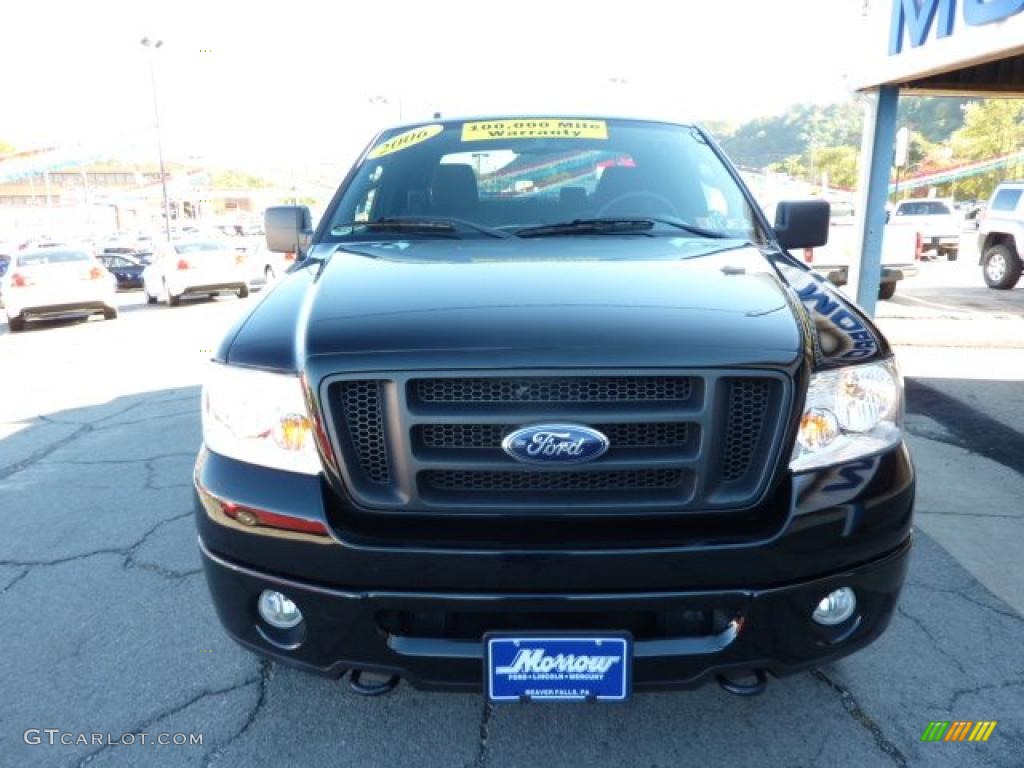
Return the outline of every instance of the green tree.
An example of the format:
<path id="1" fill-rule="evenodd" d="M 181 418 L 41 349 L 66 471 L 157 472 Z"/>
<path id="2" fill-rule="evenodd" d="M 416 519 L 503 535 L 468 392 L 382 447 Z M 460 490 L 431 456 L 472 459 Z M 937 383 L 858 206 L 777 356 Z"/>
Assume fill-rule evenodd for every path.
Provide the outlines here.
<path id="1" fill-rule="evenodd" d="M 212 172 L 210 179 L 211 187 L 218 189 L 235 189 L 264 188 L 272 186 L 268 179 L 243 171 L 230 169 Z"/>
<path id="2" fill-rule="evenodd" d="M 857 186 L 858 162 L 859 150 L 854 146 L 836 146 L 819 148 L 813 151 L 812 157 L 816 175 L 819 181 L 824 173 L 828 176 L 829 186 L 847 189 L 853 189 Z"/>
<path id="3" fill-rule="evenodd" d="M 985 160 L 1005 155 L 1024 148 L 1024 101 L 1011 99 L 989 99 L 965 106 L 963 126 L 953 134 L 951 141 L 954 159 L 963 162 Z M 1011 174 L 1011 169 L 1005 168 L 956 181 L 956 193 L 959 198 L 987 199 L 992 193 L 997 183 Z"/>
<path id="4" fill-rule="evenodd" d="M 785 162 L 794 155 L 804 156 L 804 163 L 809 164 L 809 152 L 819 148 L 859 145 L 863 119 L 859 105 L 854 102 L 828 105 L 796 105 L 779 115 L 754 119 L 743 124 L 728 135 L 720 137 L 724 150 L 740 166 L 759 168 Z"/>
<path id="5" fill-rule="evenodd" d="M 790 156 L 779 162 L 773 163 L 768 166 L 767 170 L 774 172 L 779 172 L 784 173 L 794 178 L 807 179 L 809 175 L 808 168 L 802 155 L 796 154 Z"/>
<path id="6" fill-rule="evenodd" d="M 956 97 L 908 96 L 900 96 L 899 104 L 898 119 L 900 125 L 905 125 L 931 143 L 940 143 L 948 141 L 951 135 L 964 125 L 964 109 L 972 100 Z"/>

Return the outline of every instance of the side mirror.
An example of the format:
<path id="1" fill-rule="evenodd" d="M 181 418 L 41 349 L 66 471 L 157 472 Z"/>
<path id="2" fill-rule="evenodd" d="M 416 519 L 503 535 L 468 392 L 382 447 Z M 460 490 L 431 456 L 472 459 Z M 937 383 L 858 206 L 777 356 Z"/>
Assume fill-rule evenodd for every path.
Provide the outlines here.
<path id="1" fill-rule="evenodd" d="M 774 228 L 780 245 L 787 250 L 793 249 L 812 248 L 823 246 L 828 242 L 830 215 L 830 204 L 824 200 L 808 200 L 804 201 L 785 201 L 777 204 Z"/>
<path id="2" fill-rule="evenodd" d="M 294 253 L 303 254 L 308 247 L 312 234 L 312 223 L 310 211 L 307 206 L 275 206 L 266 209 L 264 219 L 266 243 L 269 250 L 276 253 Z"/>

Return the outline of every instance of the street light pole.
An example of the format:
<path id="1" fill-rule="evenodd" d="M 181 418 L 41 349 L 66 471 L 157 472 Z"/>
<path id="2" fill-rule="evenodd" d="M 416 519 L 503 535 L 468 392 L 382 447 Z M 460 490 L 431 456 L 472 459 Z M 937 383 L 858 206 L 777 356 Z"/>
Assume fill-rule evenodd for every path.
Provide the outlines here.
<path id="1" fill-rule="evenodd" d="M 156 51 L 164 45 L 162 40 L 151 41 L 148 37 L 144 37 L 140 42 L 145 47 L 152 49 L 150 55 L 150 70 L 153 105 L 156 128 L 160 175 L 164 212 L 165 236 L 167 241 L 171 241 L 170 220 L 170 210 L 166 178 L 162 141 L 156 73 Z"/>

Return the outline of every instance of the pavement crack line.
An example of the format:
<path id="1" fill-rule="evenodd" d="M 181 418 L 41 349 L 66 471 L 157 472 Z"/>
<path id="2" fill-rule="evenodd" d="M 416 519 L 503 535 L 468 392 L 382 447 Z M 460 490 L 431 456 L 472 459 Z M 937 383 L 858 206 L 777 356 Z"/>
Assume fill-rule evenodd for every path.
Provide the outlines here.
<path id="1" fill-rule="evenodd" d="M 906 611 L 902 603 L 897 603 L 897 613 L 907 619 L 917 626 L 930 642 L 932 646 L 939 654 L 945 658 L 964 675 L 968 676 L 967 672 L 963 666 L 961 661 L 954 655 L 946 652 L 940 645 L 938 640 L 927 626 L 921 619 Z"/>
<path id="2" fill-rule="evenodd" d="M 24 470 L 42 461 L 54 452 L 88 434 L 107 427 L 100 427 L 104 422 L 122 415 L 140 406 L 172 401 L 155 401 L 151 395 L 138 402 L 132 404 L 117 412 L 91 422 L 78 422 L 62 421 L 43 415 L 36 415 L 36 419 L 45 423 L 67 426 L 79 425 L 77 429 L 65 436 L 34 452 L 24 459 L 5 466 L 0 467 L 0 481 Z M 182 399 L 195 399 L 191 397 Z"/>
<path id="3" fill-rule="evenodd" d="M 203 768 L 207 768 L 216 760 L 233 744 L 241 738 L 253 725 L 267 703 L 268 697 L 269 685 L 272 678 L 273 666 L 272 662 L 267 659 L 261 659 L 259 674 L 260 690 L 257 700 L 240 729 L 222 744 L 208 752 L 203 761 Z"/>
<path id="4" fill-rule="evenodd" d="M 153 534 L 163 526 L 193 515 L 191 510 L 159 521 L 152 526 L 136 541 L 128 546 L 116 548 L 102 548 L 50 560 L 8 560 L 0 561 L 0 566 L 20 567 L 25 569 L 26 574 L 33 568 L 39 567 L 60 565 L 101 555 L 116 555 L 122 557 L 122 568 L 126 570 L 136 566 L 134 558 L 137 551 Z M 168 572 L 168 578 L 184 578 L 193 574 L 190 572 L 175 572 L 165 568 Z M 145 569 L 160 573 L 159 566 Z M 13 583 L 7 586 L 4 591 L 12 587 Z M 140 563 L 139 567 L 146 567 Z"/>
<path id="5" fill-rule="evenodd" d="M 147 463 L 174 458 L 192 458 L 196 455 L 195 451 L 186 452 L 182 451 L 180 452 L 172 452 L 145 457 L 118 459 L 100 459 L 86 460 L 64 459 L 45 462 L 52 465 L 95 466 L 128 464 Z"/>
<path id="6" fill-rule="evenodd" d="M 901 768 L 907 768 L 908 764 L 907 758 L 899 749 L 883 732 L 881 728 L 862 708 L 850 691 L 840 684 L 832 679 L 820 669 L 816 669 L 811 672 L 812 676 L 839 695 L 844 708 L 859 725 L 871 733 L 878 749 L 886 755 L 893 763 Z"/>
<path id="7" fill-rule="evenodd" d="M 250 677 L 238 683 L 222 688 L 202 691 L 185 702 L 162 711 L 142 722 L 123 730 L 122 733 L 131 733 L 136 734 L 150 731 L 154 725 L 169 717 L 180 713 L 206 698 L 225 695 L 229 694 L 260 682 L 261 677 Z M 111 748 L 118 746 L 118 744 L 105 744 L 98 749 L 83 755 L 76 764 L 76 768 L 83 768 L 99 755 Z"/>
<path id="8" fill-rule="evenodd" d="M 962 697 L 987 691 L 1000 690 L 1020 686 L 1024 686 L 1024 680 L 1012 680 L 999 683 L 980 685 L 967 688 L 956 689 L 950 697 L 948 703 L 944 706 L 944 710 L 948 712 L 952 712 L 956 704 Z"/>
<path id="9" fill-rule="evenodd" d="M 1024 617 L 1015 612 L 1011 609 L 1005 609 L 982 601 L 968 594 L 967 591 L 972 585 L 961 588 L 938 588 L 927 584 L 916 582 L 908 582 L 906 587 L 921 589 L 941 594 L 947 594 L 955 596 L 989 611 L 1013 620 L 1017 622 L 1024 623 Z"/>
<path id="10" fill-rule="evenodd" d="M 478 751 L 476 759 L 473 765 L 477 768 L 483 768 L 486 766 L 488 757 L 488 745 L 490 734 L 490 724 L 494 709 L 493 704 L 489 701 L 485 700 L 483 707 L 479 728 L 479 736 Z"/>
<path id="11" fill-rule="evenodd" d="M 116 422 L 97 427 L 97 431 L 107 431 L 126 426 L 131 426 L 144 423 L 149 423 L 158 419 L 164 419 L 188 416 L 197 416 L 199 413 L 197 406 L 187 410 L 177 411 L 169 413 L 156 414 L 143 418 Z"/>
<path id="12" fill-rule="evenodd" d="M 22 460 L 0 468 L 0 481 L 24 470 L 43 460 L 56 451 L 94 430 L 92 424 L 84 424 L 71 433 L 34 452 Z"/>
<path id="13" fill-rule="evenodd" d="M 29 568 L 25 568 L 18 574 L 0 590 L 0 595 L 2 595 L 8 591 L 20 581 L 26 577 L 31 569 Z"/>

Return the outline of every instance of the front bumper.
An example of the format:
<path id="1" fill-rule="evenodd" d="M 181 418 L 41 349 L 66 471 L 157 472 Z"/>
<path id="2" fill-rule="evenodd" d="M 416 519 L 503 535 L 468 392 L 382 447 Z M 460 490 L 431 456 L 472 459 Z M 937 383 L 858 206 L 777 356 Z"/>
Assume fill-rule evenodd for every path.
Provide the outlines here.
<path id="1" fill-rule="evenodd" d="M 637 691 L 696 687 L 715 675 L 763 670 L 777 676 L 794 673 L 852 653 L 876 639 L 889 623 L 905 576 L 910 548 L 909 539 L 891 553 L 865 564 L 820 578 L 761 590 L 726 590 L 617 594 L 488 594 L 336 590 L 260 572 L 219 557 L 201 545 L 206 575 L 219 617 L 232 637 L 247 648 L 308 671 L 336 678 L 350 668 L 400 676 L 421 689 L 482 691 L 483 641 L 425 636 L 407 637 L 382 627 L 382 617 L 399 610 L 414 615 L 557 615 L 563 624 L 567 617 L 618 616 L 640 612 L 723 610 L 732 620 L 715 634 L 637 639 L 634 646 L 633 679 Z M 257 598 L 263 589 L 274 589 L 289 595 L 306 617 L 297 635 L 275 635 L 273 629 L 262 626 L 256 611 Z M 858 597 L 858 612 L 838 627 L 823 627 L 811 621 L 811 614 L 822 596 L 842 586 L 853 587 Z M 620 629 L 610 617 L 607 631 Z"/>
<path id="2" fill-rule="evenodd" d="M 422 533 L 391 522 L 387 541 L 356 528 L 331 505 L 331 493 L 321 479 L 253 466 L 202 450 L 196 466 L 196 517 L 209 587 L 221 621 L 233 638 L 255 651 L 321 674 L 338 675 L 347 667 L 397 674 L 424 688 L 480 689 L 482 634 L 467 636 L 466 624 L 505 629 L 535 629 L 553 615 L 553 629 L 619 630 L 639 613 L 674 614 L 705 611 L 724 617 L 732 630 L 716 622 L 714 632 L 676 634 L 671 623 L 637 634 L 635 680 L 637 689 L 695 686 L 718 672 L 760 669 L 782 676 L 850 653 L 873 641 L 887 626 L 903 582 L 908 558 L 915 480 L 908 452 L 903 444 L 883 454 L 785 478 L 753 514 L 773 526 L 752 528 L 744 539 L 686 527 L 657 543 L 583 548 L 572 536 L 527 549 L 481 539 L 428 541 Z M 277 636 L 258 625 L 256 602 L 262 589 L 276 589 L 290 595 L 306 617 L 304 638 Z M 819 599 L 842 585 L 857 591 L 859 612 L 835 630 L 817 626 L 809 618 Z M 254 527 L 239 523 L 238 510 L 257 510 L 264 520 Z M 417 619 L 410 630 L 383 618 L 389 611 Z M 427 528 L 439 537 L 437 520 Z M 529 626 L 515 626 L 517 613 Z"/>

